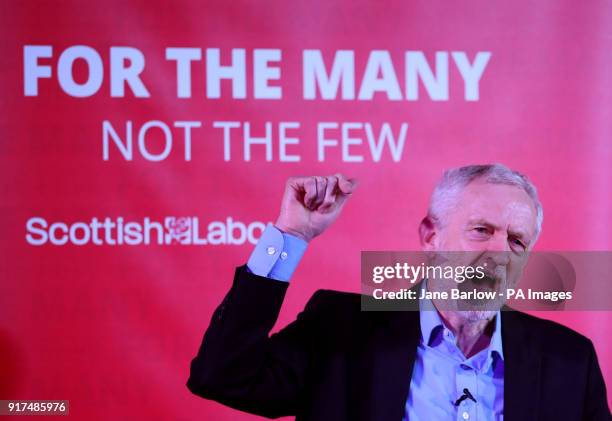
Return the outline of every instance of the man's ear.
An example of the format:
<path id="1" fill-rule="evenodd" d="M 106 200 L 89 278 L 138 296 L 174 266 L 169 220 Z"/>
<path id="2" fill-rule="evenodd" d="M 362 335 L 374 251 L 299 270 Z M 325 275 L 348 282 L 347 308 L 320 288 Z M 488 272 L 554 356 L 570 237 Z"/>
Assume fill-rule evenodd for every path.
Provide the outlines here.
<path id="1" fill-rule="evenodd" d="M 419 228 L 419 235 L 422 248 L 425 251 L 430 251 L 437 250 L 438 234 L 436 226 L 434 222 L 430 216 L 425 216 L 421 222 Z"/>

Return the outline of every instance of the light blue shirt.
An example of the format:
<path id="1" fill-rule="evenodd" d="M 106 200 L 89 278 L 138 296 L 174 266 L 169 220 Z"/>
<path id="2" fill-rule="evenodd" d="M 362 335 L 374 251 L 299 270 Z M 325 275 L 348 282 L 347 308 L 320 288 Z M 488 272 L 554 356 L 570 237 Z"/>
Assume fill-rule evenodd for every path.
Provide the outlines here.
<path id="1" fill-rule="evenodd" d="M 495 317 L 495 327 L 489 346 L 467 359 L 456 344 L 455 336 L 443 323 L 431 300 L 423 299 L 420 303 L 420 318 L 421 336 L 413 369 L 409 394 L 406 404 L 406 421 L 427 420 L 490 421 L 503 420 L 504 361 L 501 332 L 501 318 L 499 310 Z M 466 387 L 476 400 L 464 399 L 458 407 L 453 404 L 463 393 Z M 424 280 L 423 288 L 427 287 Z"/>
<path id="2" fill-rule="evenodd" d="M 277 228 L 273 224 L 269 223 L 264 230 L 247 263 L 248 270 L 257 275 L 288 282 L 302 257 L 307 247 L 307 242 L 295 236 L 282 232 Z"/>
<path id="3" fill-rule="evenodd" d="M 467 359 L 456 345 L 453 333 L 445 327 L 432 302 L 426 299 L 420 302 L 420 318 L 421 338 L 417 351 L 410 383 L 410 390 L 406 405 L 405 420 L 410 421 L 432 420 L 485 421 L 494 421 L 503 420 L 504 360 L 501 333 L 501 318 L 498 310 L 495 319 L 495 328 L 489 346 Z M 246 267 L 254 274 L 288 282 L 296 268 L 307 247 L 306 242 L 294 236 L 282 232 L 271 224 L 268 224 L 250 257 Z M 453 404 L 463 393 L 466 387 L 477 401 L 466 399 L 457 407 Z M 422 287 L 426 287 L 425 280 Z"/>

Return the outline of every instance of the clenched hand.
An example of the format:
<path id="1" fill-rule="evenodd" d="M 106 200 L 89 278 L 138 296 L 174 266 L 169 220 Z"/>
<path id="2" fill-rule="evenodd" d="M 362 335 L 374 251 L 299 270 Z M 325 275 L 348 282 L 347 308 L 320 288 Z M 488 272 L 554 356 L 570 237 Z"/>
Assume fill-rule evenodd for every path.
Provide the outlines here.
<path id="1" fill-rule="evenodd" d="M 342 173 L 328 176 L 291 177 L 287 181 L 282 202 L 280 214 L 275 225 L 283 231 L 301 238 L 308 242 L 313 238 L 323 232 L 339 215 L 347 200 L 355 190 L 357 183 L 355 179 L 347 179 Z"/>

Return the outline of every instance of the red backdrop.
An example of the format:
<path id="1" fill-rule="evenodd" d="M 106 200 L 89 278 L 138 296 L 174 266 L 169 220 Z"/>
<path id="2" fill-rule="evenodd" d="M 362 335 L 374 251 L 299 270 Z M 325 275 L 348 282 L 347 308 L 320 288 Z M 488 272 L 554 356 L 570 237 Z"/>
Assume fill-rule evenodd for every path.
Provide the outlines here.
<path id="1" fill-rule="evenodd" d="M 539 189 L 546 216 L 538 250 L 612 250 L 612 107 L 612 6 L 606 1 L 420 2 L 171 2 L 130 0 L 98 2 L 6 2 L 1 6 L 0 155 L 2 205 L 0 209 L 0 399 L 68 399 L 75 419 L 256 419 L 191 395 L 185 387 L 189 365 L 214 309 L 229 287 L 234 267 L 246 261 L 253 247 L 239 225 L 249 229 L 251 241 L 260 234 L 261 223 L 275 220 L 286 176 L 342 172 L 361 179 L 360 189 L 332 229 L 311 244 L 291 284 L 277 328 L 292 320 L 316 288 L 359 290 L 360 250 L 418 249 L 416 229 L 435 181 L 444 169 L 470 163 L 502 162 L 529 175 Z M 544 313 L 593 339 L 609 389 L 612 379 L 612 324 L 609 312 Z M 376 160 L 378 132 L 386 124 L 394 136 L 395 153 L 387 142 Z M 166 58 L 167 48 L 180 48 L 190 73 L 177 74 L 177 60 Z M 460 66 L 475 72 L 478 53 L 486 62 L 479 77 L 467 85 Z M 267 138 L 268 145 L 253 143 L 246 161 L 244 136 Z M 220 124 L 237 122 L 226 140 Z M 222 66 L 234 66 L 221 72 L 213 69 L 217 50 Z M 220 82 L 219 98 L 215 98 L 215 76 L 233 76 Z M 149 222 L 150 244 L 137 234 Z M 162 244 L 157 244 L 159 224 L 166 224 Z M 314 99 L 308 99 L 308 81 L 314 81 Z M 128 121 L 132 131 L 132 155 L 128 150 Z M 334 90 L 333 64 L 337 64 L 338 90 Z M 281 159 L 281 142 L 287 155 L 298 158 Z M 92 218 L 108 225 L 96 228 Z"/>

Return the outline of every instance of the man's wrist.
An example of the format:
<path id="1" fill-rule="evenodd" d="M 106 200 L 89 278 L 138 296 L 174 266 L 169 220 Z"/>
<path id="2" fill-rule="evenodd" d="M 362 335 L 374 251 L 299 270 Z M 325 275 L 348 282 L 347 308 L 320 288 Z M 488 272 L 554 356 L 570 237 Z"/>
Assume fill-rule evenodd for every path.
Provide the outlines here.
<path id="1" fill-rule="evenodd" d="M 286 234 L 292 235 L 308 243 L 312 240 L 312 237 L 310 237 L 301 232 L 298 231 L 286 225 L 286 224 L 279 220 L 278 219 L 274 225 L 274 226 L 283 233 Z"/>

